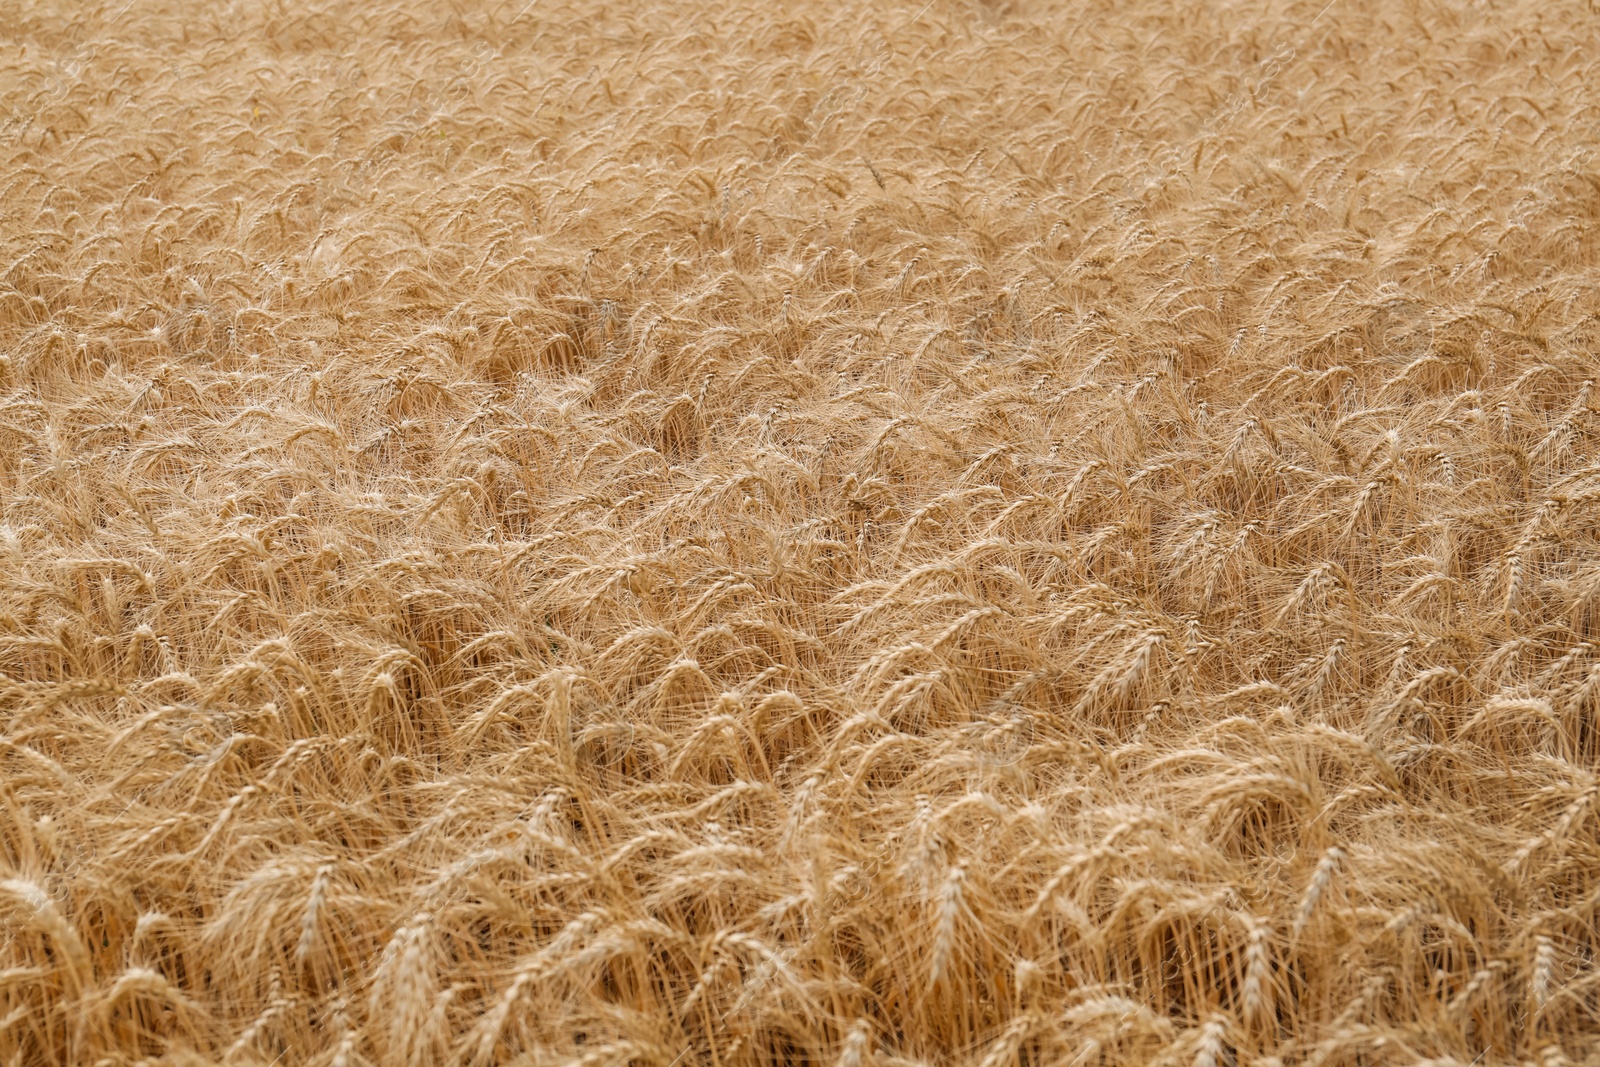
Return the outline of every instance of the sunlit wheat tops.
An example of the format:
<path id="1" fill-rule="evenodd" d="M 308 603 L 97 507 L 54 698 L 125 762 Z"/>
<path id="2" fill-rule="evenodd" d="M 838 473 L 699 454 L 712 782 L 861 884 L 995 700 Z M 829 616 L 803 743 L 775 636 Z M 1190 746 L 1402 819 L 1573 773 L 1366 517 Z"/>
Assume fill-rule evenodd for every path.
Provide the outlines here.
<path id="1" fill-rule="evenodd" d="M 1297 2 L 636 3 L 0 1 L 0 1064 L 318 1065 L 1325 1067 L 1600 1063 L 1600 223 L 1600 16 L 1581 3 Z"/>

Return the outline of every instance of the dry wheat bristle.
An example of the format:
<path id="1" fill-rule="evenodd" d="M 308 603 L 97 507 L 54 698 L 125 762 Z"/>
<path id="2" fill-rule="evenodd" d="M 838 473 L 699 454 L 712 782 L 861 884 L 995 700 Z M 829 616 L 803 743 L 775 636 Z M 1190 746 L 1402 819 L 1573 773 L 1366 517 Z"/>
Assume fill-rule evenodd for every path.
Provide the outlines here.
<path id="1" fill-rule="evenodd" d="M 1577 0 L 1052 4 L 1037 0 L 533 3 L 6 0 L 0 22 L 0 1064 L 853 1066 L 1586 1064 L 1599 1060 L 1600 798 L 1600 225 L 1598 12 Z"/>

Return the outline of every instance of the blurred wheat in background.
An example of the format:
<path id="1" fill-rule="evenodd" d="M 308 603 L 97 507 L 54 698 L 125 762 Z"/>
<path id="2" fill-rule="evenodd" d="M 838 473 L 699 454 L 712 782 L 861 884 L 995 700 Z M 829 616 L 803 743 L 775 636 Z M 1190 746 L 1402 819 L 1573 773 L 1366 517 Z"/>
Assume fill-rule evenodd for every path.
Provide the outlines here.
<path id="1" fill-rule="evenodd" d="M 428 1065 L 1255 1065 L 1568 1064 L 1600 1061 L 1600 357 L 1600 16 L 1585 4 L 1346 0 L 824 3 L 315 1 L 3 0 L 0 37 L 0 1064 Z"/>

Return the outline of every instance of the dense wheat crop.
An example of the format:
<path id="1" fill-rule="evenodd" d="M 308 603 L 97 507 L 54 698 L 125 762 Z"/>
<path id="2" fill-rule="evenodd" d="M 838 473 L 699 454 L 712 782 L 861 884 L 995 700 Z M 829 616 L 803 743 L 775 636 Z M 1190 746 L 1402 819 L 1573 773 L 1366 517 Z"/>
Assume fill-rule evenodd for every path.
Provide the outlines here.
<path id="1" fill-rule="evenodd" d="M 1557 1065 L 1600 1059 L 1600 59 L 1600 16 L 1572 2 L 890 2 L 228 2 L 3 0 L 0 19 L 0 1063 L 848 1065 Z"/>

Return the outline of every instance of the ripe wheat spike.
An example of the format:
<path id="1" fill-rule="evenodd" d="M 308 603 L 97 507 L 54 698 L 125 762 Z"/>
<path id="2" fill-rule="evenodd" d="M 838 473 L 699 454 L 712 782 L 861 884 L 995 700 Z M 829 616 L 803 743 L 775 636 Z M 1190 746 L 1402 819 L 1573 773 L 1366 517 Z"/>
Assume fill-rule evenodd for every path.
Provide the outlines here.
<path id="1" fill-rule="evenodd" d="M 286 0 L 0 0 L 0 1064 L 684 1067 L 1551 1065 L 1600 1062 L 1600 62 L 1593 4 L 1396 0 L 826 2 Z"/>

